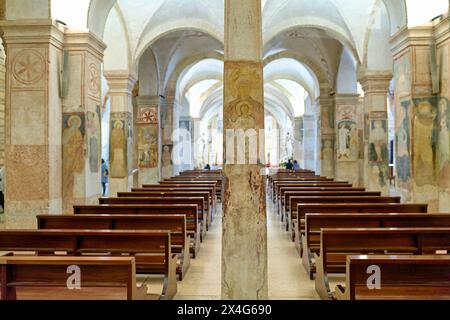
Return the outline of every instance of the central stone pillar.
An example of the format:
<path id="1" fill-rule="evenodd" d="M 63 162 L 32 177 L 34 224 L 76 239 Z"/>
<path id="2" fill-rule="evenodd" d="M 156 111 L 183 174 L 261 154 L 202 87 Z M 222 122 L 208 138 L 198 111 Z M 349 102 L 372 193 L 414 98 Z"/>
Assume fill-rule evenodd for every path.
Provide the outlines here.
<path id="1" fill-rule="evenodd" d="M 62 178 L 63 214 L 73 214 L 73 205 L 97 204 L 101 189 L 101 66 L 103 55 L 106 45 L 99 39 L 91 33 L 72 31 L 67 30 L 65 34 L 64 52 L 67 65 L 63 71 L 64 75 L 61 88 L 63 117 L 62 132 Z"/>
<path id="2" fill-rule="evenodd" d="M 133 116 L 132 103 L 132 90 L 136 81 L 135 78 L 126 72 L 106 72 L 105 77 L 110 88 L 111 106 L 110 142 L 109 187 L 109 196 L 116 196 L 117 192 L 125 192 L 131 189 L 133 185 L 133 124 L 132 120 Z"/>
<path id="3" fill-rule="evenodd" d="M 6 47 L 7 66 L 6 87 L 6 133 L 5 140 L 6 144 L 5 175 L 6 189 L 5 196 L 6 228 L 36 228 L 36 214 L 61 214 L 62 200 L 61 122 L 61 101 L 59 97 L 59 83 L 57 75 L 64 39 L 63 31 L 46 18 L 41 20 L 29 20 L 1 21 L 1 27 Z"/>
<path id="4" fill-rule="evenodd" d="M 261 0 L 225 0 L 225 35 L 224 124 L 224 165 L 225 187 L 223 207 L 222 268 L 222 300 L 260 300 L 268 298 L 267 226 L 265 190 L 264 178 L 259 171 L 263 168 L 264 156 L 264 136 L 259 130 L 264 129 L 264 107 L 262 49 L 262 23 Z M 241 137 L 244 131 L 249 140 L 248 149 L 244 152 L 242 147 L 234 148 L 235 136 Z M 230 154 L 239 155 L 245 154 L 245 164 L 240 164 L 239 159 L 230 160 Z M 239 137 L 242 145 L 247 145 Z"/>
<path id="5" fill-rule="evenodd" d="M 319 171 L 322 176 L 329 178 L 335 178 L 335 144 L 334 121 L 335 110 L 334 109 L 334 102 L 332 98 L 324 96 L 322 96 L 317 99 L 316 104 L 318 105 L 317 116 L 318 133 L 316 142 L 318 147 L 317 151 L 319 160 Z"/>
<path id="6" fill-rule="evenodd" d="M 364 175 L 366 188 L 370 191 L 380 191 L 384 195 L 389 195 L 390 191 L 389 182 L 389 166 L 388 131 L 387 96 L 392 74 L 384 72 L 366 72 L 359 80 L 365 93 L 365 97 L 364 101 L 365 105 L 365 152 Z"/>
<path id="7" fill-rule="evenodd" d="M 159 160 L 160 133 L 159 126 L 160 115 L 159 110 L 160 97 L 156 96 L 152 97 L 148 96 L 141 96 L 137 98 L 137 112 L 135 120 L 135 148 L 137 152 L 136 156 L 139 173 L 139 178 L 138 185 L 158 183 L 160 179 Z"/>

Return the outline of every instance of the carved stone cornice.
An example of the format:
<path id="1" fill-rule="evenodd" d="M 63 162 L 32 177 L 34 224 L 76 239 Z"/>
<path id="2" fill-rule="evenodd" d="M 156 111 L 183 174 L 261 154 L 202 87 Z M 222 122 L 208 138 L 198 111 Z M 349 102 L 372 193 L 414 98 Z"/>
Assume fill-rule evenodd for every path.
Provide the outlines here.
<path id="1" fill-rule="evenodd" d="M 138 106 L 147 106 L 151 105 L 152 106 L 157 107 L 161 104 L 160 103 L 161 98 L 158 96 L 139 96 L 136 98 L 136 102 Z"/>
<path id="2" fill-rule="evenodd" d="M 0 28 L 2 31 L 4 41 L 6 45 L 22 45 L 26 44 L 41 45 L 46 45 L 50 44 L 61 50 L 64 43 L 64 29 L 60 26 L 50 19 L 41 19 L 39 20 L 20 20 L 14 21 L 0 20 Z"/>
<path id="3" fill-rule="evenodd" d="M 390 40 L 391 47 L 391 51 L 395 59 L 403 54 L 405 50 L 412 46 L 428 46 L 435 43 L 439 46 L 442 43 L 449 40 L 450 34 L 450 17 L 447 15 L 440 20 L 412 28 L 405 27 L 398 31 Z"/>
<path id="4" fill-rule="evenodd" d="M 360 83 L 366 95 L 371 94 L 387 94 L 388 89 L 393 76 L 392 72 L 388 72 L 382 71 L 384 72 L 367 72 L 360 75 L 358 80 Z"/>
<path id="5" fill-rule="evenodd" d="M 104 75 L 108 82 L 109 90 L 109 94 L 125 94 L 131 96 L 134 86 L 137 81 L 135 77 L 128 72 L 124 71 L 108 71 L 104 73 Z"/>
<path id="6" fill-rule="evenodd" d="M 66 29 L 65 36 L 64 49 L 78 51 L 87 51 L 93 55 L 97 58 L 102 61 L 107 45 L 97 36 L 91 32 L 87 32 L 71 31 L 68 29 Z"/>

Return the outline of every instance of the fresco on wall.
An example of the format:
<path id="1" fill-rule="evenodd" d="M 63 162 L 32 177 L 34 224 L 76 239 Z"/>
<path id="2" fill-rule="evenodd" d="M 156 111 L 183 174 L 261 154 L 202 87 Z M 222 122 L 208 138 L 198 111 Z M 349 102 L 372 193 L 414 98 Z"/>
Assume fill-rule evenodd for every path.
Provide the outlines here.
<path id="1" fill-rule="evenodd" d="M 402 97 L 410 94 L 411 90 L 411 64 L 409 52 L 400 58 L 395 62 L 394 69 L 394 74 L 396 93 L 398 97 Z"/>
<path id="2" fill-rule="evenodd" d="M 371 162 L 384 163 L 388 161 L 388 153 L 387 134 L 388 136 L 387 129 L 387 120 L 379 119 L 371 120 L 370 129 L 369 154 L 369 161 Z"/>
<path id="3" fill-rule="evenodd" d="M 62 149 L 63 157 L 63 198 L 73 198 L 75 194 L 74 187 L 75 189 L 75 175 L 83 172 L 85 163 L 84 139 L 85 135 L 85 117 L 83 113 L 73 113 L 69 114 L 64 114 L 63 117 Z"/>
<path id="4" fill-rule="evenodd" d="M 337 161 L 357 161 L 359 157 L 359 138 L 359 133 L 355 119 L 356 119 L 356 106 L 352 105 L 341 105 L 337 107 L 337 126 L 338 142 Z"/>
<path id="5" fill-rule="evenodd" d="M 87 112 L 86 117 L 87 141 L 88 145 L 89 165 L 91 173 L 97 173 L 99 172 L 101 152 L 101 125 L 100 120 L 101 116 L 100 111 L 100 106 L 97 106 L 95 112 Z"/>
<path id="6" fill-rule="evenodd" d="M 162 175 L 164 178 L 173 176 L 172 175 L 172 166 L 173 164 L 172 159 L 172 155 L 173 145 L 171 144 L 167 144 L 162 147 Z"/>
<path id="7" fill-rule="evenodd" d="M 129 115 L 126 120 L 125 122 L 126 142 L 127 146 L 127 150 L 134 150 L 133 129 L 133 123 L 131 115 Z M 134 166 L 134 160 L 133 162 L 134 153 L 132 152 L 128 152 L 126 153 L 126 157 L 128 172 L 128 176 L 132 175 L 134 169 L 136 169 Z"/>
<path id="8" fill-rule="evenodd" d="M 323 139 L 322 142 L 322 150 L 321 154 L 322 166 L 322 175 L 326 177 L 331 177 L 333 176 L 334 168 L 334 147 L 334 140 L 332 139 Z"/>
<path id="9" fill-rule="evenodd" d="M 439 117 L 438 150 L 439 181 L 440 186 L 444 188 L 450 188 L 450 118 L 449 101 L 445 98 L 441 98 L 439 104 Z"/>
<path id="10" fill-rule="evenodd" d="M 400 107 L 396 109 L 397 112 L 396 117 L 398 122 L 398 127 L 396 131 L 396 174 L 400 182 L 405 184 L 409 182 L 411 178 L 411 161 L 410 148 L 411 144 L 410 127 L 410 120 L 409 111 L 411 103 L 409 100 L 401 102 Z"/>
<path id="11" fill-rule="evenodd" d="M 375 164 L 370 164 L 369 175 L 369 182 L 371 186 L 381 186 L 382 188 L 386 186 L 388 181 L 389 172 L 388 169 L 388 165 L 379 163 L 381 164 L 373 163 Z"/>
<path id="12" fill-rule="evenodd" d="M 414 99 L 415 105 L 413 124 L 413 168 L 414 180 L 417 186 L 433 185 L 435 183 L 436 171 L 435 165 L 437 141 L 437 114 L 436 99 L 432 98 L 426 98 L 424 99 Z"/>
<path id="13" fill-rule="evenodd" d="M 110 156 L 110 173 L 112 178 L 125 178 L 127 175 L 127 137 L 128 133 L 126 129 L 126 120 L 112 120 L 111 127 Z"/>
<path id="14" fill-rule="evenodd" d="M 158 168 L 158 138 L 157 140 L 158 132 L 158 126 L 138 126 L 138 162 L 139 168 Z"/>

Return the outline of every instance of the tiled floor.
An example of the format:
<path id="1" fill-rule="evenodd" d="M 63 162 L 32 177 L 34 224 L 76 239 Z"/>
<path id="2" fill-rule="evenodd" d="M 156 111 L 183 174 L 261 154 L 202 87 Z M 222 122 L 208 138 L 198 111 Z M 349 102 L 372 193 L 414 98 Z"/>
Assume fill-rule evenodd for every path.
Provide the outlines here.
<path id="1" fill-rule="evenodd" d="M 267 207 L 268 215 L 268 243 L 269 265 L 269 298 L 275 300 L 300 299 L 319 299 L 314 288 L 314 282 L 310 280 L 302 265 L 301 260 L 288 234 L 284 229 L 276 214 L 272 205 L 269 202 Z M 220 299 L 221 289 L 221 217 L 217 216 L 213 225 L 207 236 L 197 259 L 191 260 L 191 267 L 183 281 L 178 284 L 178 293 L 175 299 L 184 300 L 197 300 Z"/>

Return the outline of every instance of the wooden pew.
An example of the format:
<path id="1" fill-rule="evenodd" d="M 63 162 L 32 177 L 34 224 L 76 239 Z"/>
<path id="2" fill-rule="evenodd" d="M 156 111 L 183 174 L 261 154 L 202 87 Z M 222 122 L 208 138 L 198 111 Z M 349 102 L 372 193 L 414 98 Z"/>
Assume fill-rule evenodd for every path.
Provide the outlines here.
<path id="1" fill-rule="evenodd" d="M 174 198 L 179 197 L 202 197 L 204 201 L 203 207 L 209 218 L 208 217 L 209 225 L 212 221 L 212 218 L 215 214 L 216 207 L 216 203 L 214 199 L 215 195 L 212 190 L 193 190 L 185 189 L 167 190 L 147 188 L 132 188 L 132 192 L 118 192 L 117 197 L 128 197 L 126 198 L 135 197 L 170 197 Z"/>
<path id="2" fill-rule="evenodd" d="M 301 231 L 304 230 L 305 218 L 307 213 L 359 213 L 363 214 L 382 213 L 428 213 L 428 204 L 407 204 L 389 203 L 385 204 L 381 203 L 349 203 L 347 204 L 338 202 L 340 203 L 308 204 L 297 204 L 297 214 L 296 219 L 291 221 L 294 231 L 294 243 L 297 239 L 301 242 Z M 300 250 L 300 255 L 303 256 L 303 244 L 301 243 L 296 248 Z M 291 215 L 292 217 L 292 210 Z"/>
<path id="3" fill-rule="evenodd" d="M 134 257 L 19 257 L 11 256 L 9 257 L 0 257 L 1 291 L 0 289 L 1 300 L 45 300 L 49 299 L 60 300 L 72 299 L 81 300 L 91 300 L 96 298 L 116 300 L 120 299 L 133 300 L 141 300 L 160 299 L 160 295 L 147 295 L 145 285 L 137 289 L 136 282 L 136 266 Z M 69 267 L 74 265 L 80 268 L 81 274 L 81 290 L 68 290 L 67 285 L 68 275 L 67 271 Z"/>
<path id="4" fill-rule="evenodd" d="M 317 204 L 338 203 L 342 204 L 361 203 L 368 204 L 372 203 L 379 204 L 401 204 L 401 197 L 364 196 L 341 196 L 337 197 L 333 196 L 325 196 L 319 195 L 314 197 L 300 197 L 298 196 L 290 197 L 290 208 L 296 208 L 300 204 Z M 295 231 L 293 227 L 293 221 L 296 221 L 297 217 L 297 213 L 295 209 L 287 212 L 287 222 L 286 229 L 292 231 L 293 235 L 295 235 Z"/>
<path id="5" fill-rule="evenodd" d="M 284 182 L 276 182 L 274 183 L 273 194 L 274 203 L 275 203 L 280 200 L 280 191 L 282 187 L 299 187 L 306 188 L 306 187 L 310 188 L 314 187 L 318 188 L 319 187 L 321 188 L 326 187 L 351 188 L 352 186 L 351 184 L 344 182 L 316 182 L 312 181 L 306 182 L 297 182 L 299 181 L 288 182 L 282 181 Z"/>
<path id="6" fill-rule="evenodd" d="M 177 255 L 171 253 L 171 238 L 170 231 L 155 231 L 87 230 L 0 230 L 0 251 L 22 252 L 26 253 L 35 252 L 39 255 L 52 256 L 56 253 L 64 253 L 75 256 L 84 255 L 95 256 L 131 254 L 136 258 L 136 269 L 138 274 L 164 274 L 164 282 L 161 299 L 173 299 L 177 291 L 176 267 L 177 261 Z"/>
<path id="7" fill-rule="evenodd" d="M 214 184 L 160 184 L 158 185 L 145 185 L 141 188 L 132 188 L 132 192 L 152 191 L 153 192 L 208 192 L 208 198 L 212 207 L 216 207 L 216 188 Z M 118 195 L 122 193 L 120 192 Z"/>
<path id="8" fill-rule="evenodd" d="M 62 216 L 50 215 L 39 215 L 37 218 L 39 230 L 63 229 L 74 230 L 80 229 L 97 230 L 170 230 L 171 234 L 171 240 L 172 252 L 178 254 L 177 273 L 181 282 L 190 267 L 190 246 L 194 247 L 195 243 L 191 241 L 187 232 L 186 215 L 66 215 Z"/>
<path id="9" fill-rule="evenodd" d="M 325 228 L 321 230 L 320 251 L 319 255 L 315 254 L 314 257 L 317 271 L 315 279 L 315 284 L 316 290 L 322 299 L 331 299 L 332 295 L 329 285 L 329 274 L 345 274 L 346 255 L 377 254 L 410 254 L 414 255 L 425 254 L 436 254 L 437 251 L 444 250 L 450 250 L 450 228 L 351 228 L 329 229 Z"/>
<path id="10" fill-rule="evenodd" d="M 187 178 L 184 179 L 160 181 L 160 185 L 163 186 L 185 185 L 190 185 L 193 187 L 202 185 L 207 184 L 215 184 L 216 197 L 221 200 L 223 189 L 223 183 L 222 179 L 208 180 L 191 180 Z M 148 185 L 144 185 L 145 188 Z"/>
<path id="11" fill-rule="evenodd" d="M 338 300 L 445 300 L 450 300 L 450 255 L 425 255 L 421 256 L 403 255 L 394 256 L 390 255 L 360 255 L 358 256 L 347 256 L 346 265 L 346 283 L 345 287 L 338 285 L 334 294 L 334 298 Z M 369 267 L 375 265 L 381 269 L 381 284 L 380 289 L 370 290 L 367 285 L 368 276 L 367 271 Z"/>
<path id="12" fill-rule="evenodd" d="M 284 216 L 287 216 L 290 210 L 290 201 L 291 197 L 300 197 L 331 196 L 338 197 L 357 196 L 361 197 L 372 196 L 381 196 L 381 192 L 369 192 L 364 190 L 364 188 L 348 188 L 345 190 L 335 188 L 333 189 L 325 189 L 314 191 L 306 191 L 300 188 L 287 188 L 289 187 L 280 189 L 282 199 L 285 205 L 280 209 L 280 214 L 284 214 Z"/>
<path id="13" fill-rule="evenodd" d="M 303 245 L 303 254 L 302 258 L 303 264 L 312 281 L 313 276 L 316 271 L 316 266 L 313 260 L 314 254 L 319 254 L 320 250 L 320 230 L 323 228 L 404 228 L 421 227 L 446 227 L 450 228 L 450 215 L 446 214 L 396 213 L 360 214 L 306 214 L 305 227 L 301 231 L 302 237 L 302 241 L 296 245 Z"/>
<path id="14" fill-rule="evenodd" d="M 77 215 L 186 215 L 187 233 L 193 241 L 191 248 L 191 253 L 195 259 L 200 249 L 200 244 L 202 241 L 202 229 L 198 220 L 197 205 L 164 205 L 161 204 L 157 205 L 82 205 L 84 206 L 78 205 L 74 206 L 74 214 Z"/>
<path id="15" fill-rule="evenodd" d="M 205 209 L 204 198 L 202 197 L 136 197 L 119 197 L 117 198 L 100 198 L 98 202 L 102 205 L 122 205 L 161 204 L 167 205 L 176 204 L 193 204 L 197 205 L 198 211 L 198 220 L 200 221 L 202 229 L 204 229 L 206 235 L 206 231 L 208 231 L 210 223 L 210 211 L 207 209 Z"/>

